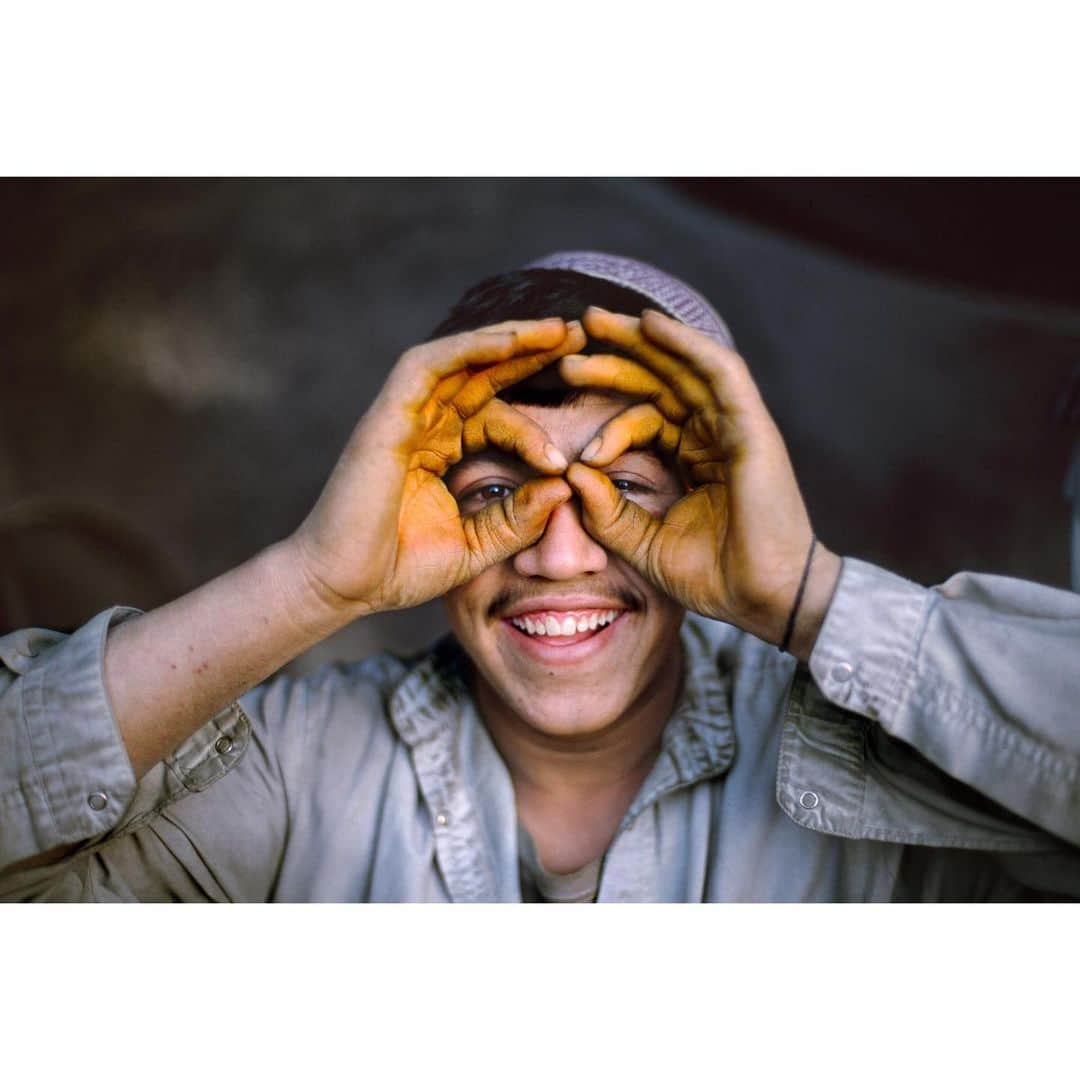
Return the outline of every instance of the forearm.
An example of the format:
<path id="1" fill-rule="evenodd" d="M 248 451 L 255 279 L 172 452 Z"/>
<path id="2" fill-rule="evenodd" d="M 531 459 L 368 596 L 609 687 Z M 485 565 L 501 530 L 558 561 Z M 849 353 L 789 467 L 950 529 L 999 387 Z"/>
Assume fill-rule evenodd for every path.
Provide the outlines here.
<path id="1" fill-rule="evenodd" d="M 308 585 L 291 540 L 271 546 L 254 558 L 167 605 L 116 626 L 109 634 L 105 656 L 105 683 L 114 714 L 137 779 L 224 707 L 307 649 L 357 617 L 359 611 L 329 603 Z"/>

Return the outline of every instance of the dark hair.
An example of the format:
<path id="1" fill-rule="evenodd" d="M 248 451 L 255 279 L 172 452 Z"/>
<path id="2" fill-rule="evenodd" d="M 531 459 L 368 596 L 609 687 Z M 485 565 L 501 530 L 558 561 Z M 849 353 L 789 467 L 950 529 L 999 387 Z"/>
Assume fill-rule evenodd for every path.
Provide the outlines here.
<path id="1" fill-rule="evenodd" d="M 639 316 L 644 308 L 661 306 L 654 301 L 630 288 L 573 271 L 558 269 L 527 269 L 494 275 L 469 288 L 431 334 L 428 340 L 483 327 L 508 320 L 522 320 L 558 316 L 568 320 L 579 319 L 590 305 L 597 305 L 618 313 Z M 499 396 L 510 402 L 540 405 L 568 405 L 584 396 L 583 392 L 562 383 L 554 369 L 550 368 L 503 391 Z M 620 352 L 610 346 L 587 343 L 582 352 Z"/>

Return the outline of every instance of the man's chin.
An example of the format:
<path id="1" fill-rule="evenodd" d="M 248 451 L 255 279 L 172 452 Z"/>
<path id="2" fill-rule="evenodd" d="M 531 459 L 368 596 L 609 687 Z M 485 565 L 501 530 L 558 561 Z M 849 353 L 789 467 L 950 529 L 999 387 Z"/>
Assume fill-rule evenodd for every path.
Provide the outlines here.
<path id="1" fill-rule="evenodd" d="M 523 726 L 534 732 L 552 739 L 571 741 L 586 739 L 599 735 L 616 726 L 624 710 L 611 711 L 610 706 L 606 701 L 603 711 L 593 705 L 567 700 L 559 702 L 557 694 L 553 700 L 544 701 L 538 709 L 536 700 L 508 702 L 514 715 Z"/>
<path id="2" fill-rule="evenodd" d="M 479 702 L 488 722 L 512 718 L 530 731 L 555 739 L 580 740 L 603 734 L 631 718 L 644 688 L 659 688 L 668 653 L 679 624 L 674 623 L 673 633 L 658 634 L 658 625 L 647 611 L 624 609 L 603 625 L 580 627 L 587 621 L 583 612 L 574 631 L 565 623 L 557 634 L 538 634 L 535 613 L 511 612 L 508 618 L 486 621 L 481 632 L 463 642 L 474 663 L 481 685 L 477 687 Z"/>

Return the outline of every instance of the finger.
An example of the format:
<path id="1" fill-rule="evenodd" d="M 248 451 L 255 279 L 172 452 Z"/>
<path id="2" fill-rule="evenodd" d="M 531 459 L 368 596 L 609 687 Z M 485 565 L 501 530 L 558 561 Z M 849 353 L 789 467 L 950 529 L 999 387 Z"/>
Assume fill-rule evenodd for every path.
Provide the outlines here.
<path id="1" fill-rule="evenodd" d="M 605 474 L 575 461 L 570 466 L 565 476 L 571 487 L 580 496 L 582 505 L 582 521 L 587 531 L 606 548 L 622 558 L 637 570 L 647 575 L 647 554 L 660 527 L 660 523 L 652 514 L 624 497 Z"/>
<path id="2" fill-rule="evenodd" d="M 642 365 L 620 357 L 601 354 L 582 355 L 565 355 L 560 362 L 560 374 L 567 383 L 576 387 L 591 387 L 610 390 L 650 401 L 669 419 L 677 423 L 682 422 L 689 413 L 668 385 Z"/>
<path id="3" fill-rule="evenodd" d="M 641 403 L 625 410 L 605 424 L 598 435 L 585 447 L 579 458 L 594 468 L 599 468 L 610 464 L 630 449 L 636 449 L 655 444 L 669 453 L 674 453 L 679 444 L 681 433 L 677 425 L 670 423 L 652 403 Z"/>
<path id="4" fill-rule="evenodd" d="M 627 352 L 671 388 L 683 404 L 692 410 L 716 409 L 717 402 L 709 384 L 705 381 L 680 358 L 671 355 L 643 335 L 639 319 L 605 310 L 594 306 L 587 309 L 582 321 L 589 338 L 613 345 Z"/>
<path id="5" fill-rule="evenodd" d="M 463 429 L 462 446 L 465 453 L 476 453 L 490 446 L 516 455 L 538 471 L 546 473 L 563 472 L 567 466 L 566 459 L 550 441 L 548 434 L 540 425 L 509 404 L 498 399 L 492 399 L 476 414 L 467 420 Z"/>
<path id="6" fill-rule="evenodd" d="M 419 413 L 441 380 L 471 367 L 482 367 L 508 360 L 521 354 L 556 348 L 566 337 L 566 324 L 560 317 L 542 320 L 508 322 L 499 328 L 464 332 L 415 346 L 406 351 L 395 366 L 384 388 L 388 400 L 414 414 Z"/>
<path id="7" fill-rule="evenodd" d="M 513 494 L 475 514 L 462 519 L 473 574 L 508 558 L 539 540 L 554 509 L 571 498 L 573 492 L 563 478 L 548 477 L 527 482 L 516 489 Z"/>
<path id="8" fill-rule="evenodd" d="M 455 337 L 467 338 L 476 334 L 486 335 L 490 334 L 499 335 L 510 331 L 514 334 L 519 345 L 519 351 L 534 351 L 555 348 L 565 336 L 568 325 L 567 321 L 556 315 L 542 319 L 522 320 L 508 320 L 471 331 L 466 331 L 443 340 L 451 340 Z"/>
<path id="9" fill-rule="evenodd" d="M 425 408 L 433 407 L 441 407 L 454 398 L 456 395 L 469 380 L 471 376 L 466 369 L 440 379 L 433 390 Z"/>
<path id="10" fill-rule="evenodd" d="M 570 324 L 559 316 L 551 316 L 542 319 L 522 320 L 507 320 L 470 331 L 465 333 L 497 333 L 509 330 L 515 332 L 528 348 L 551 348 L 557 343 L 557 339 L 551 340 L 548 332 L 550 327 L 561 325 L 565 328 Z"/>
<path id="11" fill-rule="evenodd" d="M 586 340 L 584 330 L 578 321 L 567 323 L 567 335 L 557 346 L 532 355 L 517 356 L 472 374 L 469 380 L 452 399 L 452 405 L 462 417 L 469 417 L 500 391 L 534 374 L 569 353 L 579 351 L 584 345 Z"/>
<path id="12" fill-rule="evenodd" d="M 530 374 L 561 357 L 564 350 L 580 348 L 584 341 L 584 332 L 578 322 L 568 323 L 566 339 L 553 350 L 503 362 L 477 373 L 459 372 L 441 379 L 419 413 L 426 435 L 423 442 L 410 459 L 410 467 L 421 468 L 441 476 L 460 459 L 464 448 L 464 426 L 492 402 L 498 389 Z M 530 423 L 524 415 L 513 410 L 497 409 L 485 418 L 491 442 L 519 455 L 542 472 L 563 471 L 567 461 L 537 425 Z M 484 423 L 472 427 L 468 433 L 473 446 L 478 448 L 484 444 Z M 450 388 L 457 388 L 452 398 L 444 400 Z M 505 446 L 513 440 L 517 445 Z"/>
<path id="13" fill-rule="evenodd" d="M 743 358 L 737 353 L 718 342 L 715 338 L 652 309 L 646 309 L 640 321 L 640 329 L 644 336 L 664 349 L 676 354 L 698 378 L 709 384 L 725 409 L 748 410 L 762 404 L 758 389 Z"/>

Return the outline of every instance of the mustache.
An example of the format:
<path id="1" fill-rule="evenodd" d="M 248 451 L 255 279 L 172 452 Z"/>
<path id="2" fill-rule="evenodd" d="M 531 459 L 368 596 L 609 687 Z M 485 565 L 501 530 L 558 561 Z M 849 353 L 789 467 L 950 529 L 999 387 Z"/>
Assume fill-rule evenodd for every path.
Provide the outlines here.
<path id="1" fill-rule="evenodd" d="M 610 601 L 634 611 L 641 610 L 644 606 L 644 597 L 628 587 L 622 587 L 609 584 L 601 587 L 590 587 L 585 591 L 579 586 L 574 592 L 566 591 L 561 594 L 548 589 L 538 589 L 525 586 L 509 586 L 501 590 L 494 598 L 490 604 L 487 612 L 488 618 L 498 618 L 513 605 L 526 600 L 539 599 L 546 601 L 558 600 L 563 596 L 567 597 L 577 595 L 584 591 L 599 601 Z"/>

